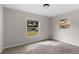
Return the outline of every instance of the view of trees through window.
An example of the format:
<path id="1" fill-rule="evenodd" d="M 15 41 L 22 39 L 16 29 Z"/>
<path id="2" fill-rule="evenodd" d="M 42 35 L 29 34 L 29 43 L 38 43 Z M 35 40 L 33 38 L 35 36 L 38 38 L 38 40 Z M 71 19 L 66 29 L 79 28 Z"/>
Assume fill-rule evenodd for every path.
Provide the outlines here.
<path id="1" fill-rule="evenodd" d="M 30 36 L 37 35 L 38 33 L 39 28 L 38 30 L 38 24 L 39 24 L 38 20 L 27 20 L 27 35 Z"/>

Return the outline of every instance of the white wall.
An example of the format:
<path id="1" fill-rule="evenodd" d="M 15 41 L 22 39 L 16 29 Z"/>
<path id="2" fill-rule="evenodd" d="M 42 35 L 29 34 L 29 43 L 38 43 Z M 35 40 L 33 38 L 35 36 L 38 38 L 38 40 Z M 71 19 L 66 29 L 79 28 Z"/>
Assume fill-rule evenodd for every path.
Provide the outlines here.
<path id="1" fill-rule="evenodd" d="M 26 12 L 24 12 L 20 11 L 7 8 L 2 9 L 4 10 L 4 46 L 5 48 L 14 46 L 23 44 L 27 44 L 33 42 L 45 39 L 45 38 L 50 37 L 48 38 L 52 37 L 52 39 L 54 39 L 68 43 L 72 44 L 77 45 L 79 46 L 79 10 L 74 11 L 60 15 L 52 17 L 52 20 L 51 18 L 39 15 Z M 39 19 L 40 23 L 40 35 L 34 36 L 35 37 L 30 37 L 26 36 L 26 38 L 24 33 L 25 31 L 25 19 L 29 17 L 34 18 L 37 19 Z M 64 19 L 62 18 L 66 18 L 70 20 L 71 20 L 71 25 L 69 29 L 60 29 L 59 27 L 59 23 L 61 19 Z M 2 24 L 1 22 L 0 24 Z"/>
<path id="2" fill-rule="evenodd" d="M 31 13 L 20 11 L 12 9 L 6 8 L 4 8 L 4 46 L 5 48 L 19 45 L 26 44 L 37 41 L 42 40 L 43 40 L 48 37 L 50 37 L 50 18 L 48 17 L 43 16 Z M 40 23 L 40 34 L 36 36 L 32 37 L 25 36 L 25 19 L 30 18 L 30 17 L 35 19 L 39 19 Z"/>
<path id="3" fill-rule="evenodd" d="M 79 47 L 79 10 L 76 10 L 74 11 L 60 15 L 54 17 L 53 16 L 51 21 L 52 25 L 51 24 L 52 27 L 52 38 L 63 42 L 69 43 L 74 45 L 78 45 Z M 70 20 L 71 21 L 70 28 L 68 29 L 60 29 L 59 27 L 59 23 L 61 19 L 64 19 L 62 18 L 66 18 Z"/>
<path id="4" fill-rule="evenodd" d="M 0 54 L 2 52 L 3 48 L 3 9 L 0 5 Z"/>

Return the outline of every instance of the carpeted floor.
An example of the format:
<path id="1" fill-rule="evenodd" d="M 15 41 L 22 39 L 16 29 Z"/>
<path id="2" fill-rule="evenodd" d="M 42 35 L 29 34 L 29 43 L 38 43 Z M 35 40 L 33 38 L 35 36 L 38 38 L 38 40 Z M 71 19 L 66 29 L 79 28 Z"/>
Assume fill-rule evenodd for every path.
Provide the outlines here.
<path id="1" fill-rule="evenodd" d="M 4 49 L 5 50 L 1 53 L 4 54 L 79 54 L 79 47 L 77 46 L 72 45 L 61 42 L 57 41 L 52 41 L 48 40 L 46 41 L 40 42 L 28 45 L 24 45 L 10 48 Z"/>

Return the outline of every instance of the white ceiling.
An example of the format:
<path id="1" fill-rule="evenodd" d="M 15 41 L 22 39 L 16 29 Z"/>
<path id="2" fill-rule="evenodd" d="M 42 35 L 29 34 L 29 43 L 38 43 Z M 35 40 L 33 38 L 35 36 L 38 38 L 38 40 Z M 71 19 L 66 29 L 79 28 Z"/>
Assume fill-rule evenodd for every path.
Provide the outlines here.
<path id="1" fill-rule="evenodd" d="M 54 16 L 65 13 L 70 11 L 79 9 L 79 4 L 51 4 L 49 8 L 43 8 L 42 4 L 6 4 L 2 5 L 2 6 L 15 9 L 18 10 L 29 12 L 37 14 L 46 16 L 50 17 Z"/>

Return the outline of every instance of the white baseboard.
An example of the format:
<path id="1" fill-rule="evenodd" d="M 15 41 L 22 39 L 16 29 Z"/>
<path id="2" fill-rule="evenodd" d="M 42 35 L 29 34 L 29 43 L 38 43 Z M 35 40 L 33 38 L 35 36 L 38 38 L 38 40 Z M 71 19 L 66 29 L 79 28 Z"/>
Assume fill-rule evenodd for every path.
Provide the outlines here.
<path id="1" fill-rule="evenodd" d="M 26 44 L 27 43 L 22 43 L 18 44 L 5 47 L 4 48 L 4 49 L 14 47 Z"/>
<path id="2" fill-rule="evenodd" d="M 29 44 L 35 42 L 40 41 L 42 40 L 40 40 L 35 41 L 26 43 L 22 43 L 18 44 L 5 47 L 4 48 L 4 49 L 14 47 L 22 45 Z M 41 39 L 43 40 L 45 39 Z"/>
<path id="3" fill-rule="evenodd" d="M 66 41 L 58 40 L 56 41 L 60 41 L 68 44 L 74 45 L 79 47 L 79 44 L 74 44 L 76 43 Z M 55 38 L 55 40 L 56 40 L 56 39 Z"/>

